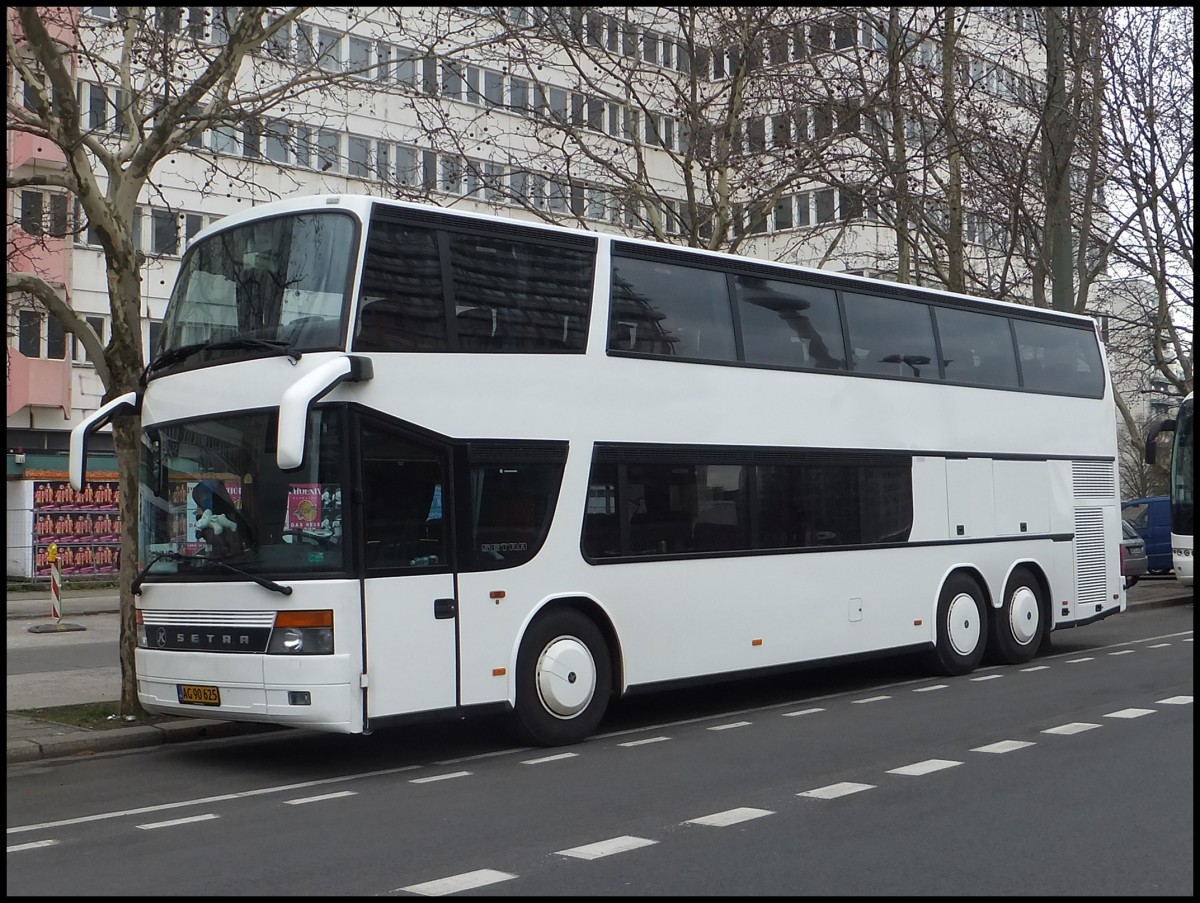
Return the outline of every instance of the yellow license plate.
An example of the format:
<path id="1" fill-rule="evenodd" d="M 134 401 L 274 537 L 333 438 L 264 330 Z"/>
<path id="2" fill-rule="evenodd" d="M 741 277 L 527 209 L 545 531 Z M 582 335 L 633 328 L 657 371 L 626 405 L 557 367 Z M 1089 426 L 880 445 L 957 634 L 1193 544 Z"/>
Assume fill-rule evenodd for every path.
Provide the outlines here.
<path id="1" fill-rule="evenodd" d="M 219 687 L 197 685 L 179 684 L 177 687 L 179 703 L 186 704 L 208 706 L 217 706 L 221 704 Z"/>

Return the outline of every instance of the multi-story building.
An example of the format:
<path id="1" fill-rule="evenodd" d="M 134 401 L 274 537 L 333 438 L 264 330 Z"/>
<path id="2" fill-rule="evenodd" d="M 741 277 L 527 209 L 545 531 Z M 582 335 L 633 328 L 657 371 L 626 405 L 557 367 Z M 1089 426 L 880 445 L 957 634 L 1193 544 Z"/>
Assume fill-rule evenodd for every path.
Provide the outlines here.
<path id="1" fill-rule="evenodd" d="M 230 123 L 202 131 L 156 168 L 132 224 L 145 261 L 141 275 L 143 346 L 153 349 L 181 256 L 198 231 L 223 216 L 279 196 L 326 192 L 377 193 L 704 245 L 748 255 L 941 285 L 953 284 L 946 257 L 961 255 L 966 292 L 1021 298 L 1030 296 L 1030 266 L 1011 230 L 1014 197 L 996 189 L 1031 173 L 1035 163 L 1025 152 L 1044 91 L 1040 17 L 1032 10 L 978 7 L 955 22 L 952 34 L 934 9 L 806 8 L 719 8 L 404 7 L 398 8 L 312 8 L 262 47 L 245 78 L 286 80 L 289 73 L 324 73 L 328 79 Z M 65 570 L 81 573 L 115 568 L 111 507 L 65 493 L 65 455 L 70 427 L 98 404 L 104 389 L 81 345 L 39 307 L 10 296 L 8 307 L 8 573 L 20 577 L 42 572 L 44 546 L 53 538 L 87 552 Z M 106 341 L 111 327 L 100 240 L 72 197 L 57 189 L 24 187 L 9 190 L 9 267 L 39 271 Z M 129 137 L 121 113 L 129 103 L 113 71 L 95 62 L 115 59 L 113 37 L 126 7 L 80 7 L 57 36 L 74 54 L 77 94 L 88 129 L 116 140 Z M 148 7 L 139 34 L 166 35 L 194 52 L 218 49 L 227 41 L 238 7 Z M 9 177 L 64 167 L 63 152 L 46 140 L 9 128 Z M 21 102 L 22 82 L 10 77 L 10 102 Z M 92 496 L 111 497 L 111 486 L 96 485 Z"/>

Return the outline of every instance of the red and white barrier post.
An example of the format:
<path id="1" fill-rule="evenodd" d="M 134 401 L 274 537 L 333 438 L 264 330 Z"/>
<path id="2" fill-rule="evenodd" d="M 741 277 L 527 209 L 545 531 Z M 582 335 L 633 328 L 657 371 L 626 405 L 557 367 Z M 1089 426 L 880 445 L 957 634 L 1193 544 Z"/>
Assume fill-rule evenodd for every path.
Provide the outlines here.
<path id="1" fill-rule="evenodd" d="M 61 574 L 58 562 L 58 548 L 56 543 L 52 543 L 48 549 L 48 561 L 50 569 L 50 580 L 52 615 L 57 625 L 61 626 Z"/>

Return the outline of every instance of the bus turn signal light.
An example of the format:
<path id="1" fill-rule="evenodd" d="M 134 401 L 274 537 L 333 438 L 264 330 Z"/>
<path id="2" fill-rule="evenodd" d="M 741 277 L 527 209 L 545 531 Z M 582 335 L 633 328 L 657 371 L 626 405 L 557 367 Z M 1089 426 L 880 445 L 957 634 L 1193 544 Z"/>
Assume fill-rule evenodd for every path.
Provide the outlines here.
<path id="1" fill-rule="evenodd" d="M 295 628 L 333 627 L 333 610 L 302 610 L 300 611 L 277 611 L 274 626 L 278 628 L 296 627 Z"/>

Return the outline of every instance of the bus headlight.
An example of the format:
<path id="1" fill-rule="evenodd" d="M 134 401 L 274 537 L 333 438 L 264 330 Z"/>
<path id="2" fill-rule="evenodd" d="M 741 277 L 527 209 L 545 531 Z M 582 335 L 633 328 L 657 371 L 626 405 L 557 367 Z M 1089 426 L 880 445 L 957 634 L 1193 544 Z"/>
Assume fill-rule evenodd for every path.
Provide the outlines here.
<path id="1" fill-rule="evenodd" d="M 278 655 L 328 655 L 334 652 L 332 610 L 317 611 L 278 612 L 266 652 Z"/>

